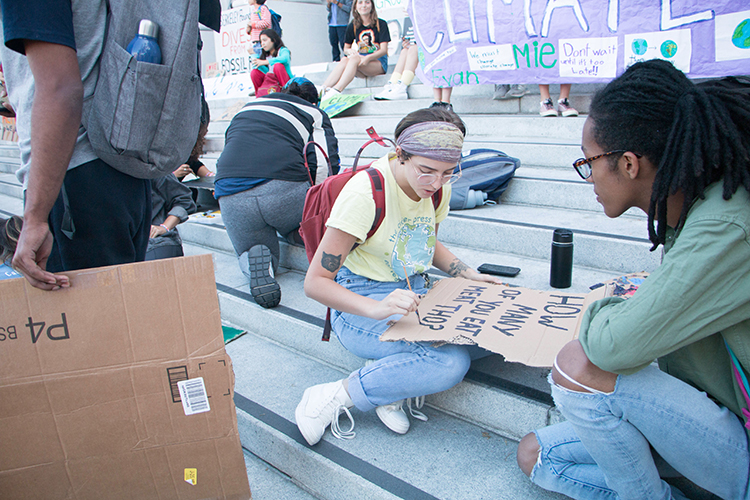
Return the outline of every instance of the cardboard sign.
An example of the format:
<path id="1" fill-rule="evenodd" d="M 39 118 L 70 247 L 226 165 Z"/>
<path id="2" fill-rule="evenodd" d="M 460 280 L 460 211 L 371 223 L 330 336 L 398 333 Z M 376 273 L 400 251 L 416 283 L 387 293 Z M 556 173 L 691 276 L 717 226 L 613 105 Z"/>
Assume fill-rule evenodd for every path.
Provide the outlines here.
<path id="1" fill-rule="evenodd" d="M 160 498 L 191 499 L 215 498 L 250 499 L 250 491 L 239 437 L 233 395 L 233 374 L 231 360 L 225 352 L 211 255 L 205 255 L 69 272 L 71 288 L 52 292 L 35 289 L 23 278 L 0 281 L 0 493 L 3 499 L 45 499 Z M 190 410 L 185 410 L 183 397 L 190 397 Z"/>
<path id="2" fill-rule="evenodd" d="M 415 313 L 404 316 L 381 336 L 381 341 L 424 341 L 470 345 L 475 344 L 505 357 L 507 361 L 518 362 L 531 366 L 551 367 L 556 355 L 565 344 L 577 337 L 582 315 L 591 302 L 607 296 L 610 286 L 604 286 L 587 294 L 577 294 L 566 292 L 549 292 L 474 281 L 462 278 L 449 278 L 438 281 L 422 300 L 418 309 L 419 319 Z"/>

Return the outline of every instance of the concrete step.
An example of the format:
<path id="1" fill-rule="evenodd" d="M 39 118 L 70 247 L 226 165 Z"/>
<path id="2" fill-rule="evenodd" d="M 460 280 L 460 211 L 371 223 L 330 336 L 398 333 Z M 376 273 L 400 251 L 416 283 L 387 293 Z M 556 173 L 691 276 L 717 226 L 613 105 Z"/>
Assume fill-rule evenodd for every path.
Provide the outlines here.
<path id="1" fill-rule="evenodd" d="M 536 115 L 523 115 L 467 114 L 461 116 L 467 127 L 467 140 L 499 141 L 508 140 L 555 144 L 580 146 L 580 138 L 586 117 L 547 118 Z M 357 136 L 366 137 L 365 130 L 371 126 L 385 136 L 391 137 L 397 124 L 407 113 L 394 113 L 385 114 L 333 117 L 332 124 L 337 136 Z M 212 121 L 209 127 L 209 136 L 213 138 L 223 137 L 229 125 L 229 121 Z M 206 148 L 210 151 L 219 151 L 223 148 Z M 423 106 L 415 106 L 416 110 Z"/>
<path id="2" fill-rule="evenodd" d="M 253 500 L 276 500 L 280 499 L 289 500 L 315 500 L 315 497 L 303 489 L 300 485 L 296 484 L 292 478 L 269 463 L 263 460 L 251 452 L 243 449 L 248 479 L 250 486 Z"/>
<path id="3" fill-rule="evenodd" d="M 18 181 L 16 177 L 13 173 L 0 173 L 0 194 L 2 194 L 17 198 L 22 199 L 23 195 L 23 190 L 21 185 Z"/>
<path id="4" fill-rule="evenodd" d="M 428 422 L 414 421 L 408 434 L 398 435 L 385 428 L 373 412 L 363 413 L 353 409 L 357 435 L 352 440 L 338 440 L 327 431 L 320 443 L 312 447 L 307 445 L 294 423 L 294 410 L 305 388 L 311 385 L 340 379 L 346 374 L 301 352 L 285 348 L 249 332 L 226 346 L 232 359 L 235 373 L 235 396 L 240 434 L 243 447 L 304 486 L 315 498 L 326 499 L 364 498 L 371 499 L 470 499 L 485 498 L 508 499 L 554 499 L 563 497 L 543 491 L 532 484 L 515 465 L 516 443 L 496 434 L 490 429 L 463 421 L 433 407 L 428 397 Z"/>
<path id="5" fill-rule="evenodd" d="M 467 127 L 467 136 L 463 147 L 466 151 L 478 148 L 496 149 L 521 160 L 522 165 L 572 169 L 571 163 L 582 156 L 580 148 L 580 139 L 585 118 L 544 118 L 537 116 L 509 115 L 462 115 Z M 346 159 L 355 157 L 358 150 L 368 139 L 365 130 L 371 126 L 383 136 L 392 137 L 396 126 L 405 114 L 380 114 L 376 115 L 335 117 L 332 121 L 344 165 L 351 165 L 351 161 Z M 229 121 L 211 122 L 206 140 L 206 150 L 216 154 L 224 148 L 224 135 Z M 377 146 L 370 146 L 363 153 L 363 159 L 369 162 L 383 154 L 386 150 Z"/>
<path id="6" fill-rule="evenodd" d="M 494 206 L 485 206 L 463 211 L 452 211 L 440 227 L 440 239 L 448 246 L 483 252 L 501 252 L 521 258 L 529 258 L 545 261 L 549 259 L 553 230 L 561 226 L 574 231 L 574 266 L 605 271 L 614 275 L 640 271 L 650 271 L 659 265 L 660 253 L 649 252 L 651 244 L 646 237 L 645 218 L 625 215 L 616 219 L 610 219 L 600 212 L 572 210 L 557 207 L 504 204 Z M 187 224 L 182 231 L 194 243 L 231 254 L 232 248 L 221 222 L 218 218 L 207 224 Z M 290 256 L 292 268 L 304 271 L 308 268 L 303 252 L 290 247 L 290 253 L 300 255 Z"/>
<path id="7" fill-rule="evenodd" d="M 20 166 L 20 151 L 16 142 L 6 141 L 0 141 L 0 173 L 14 173 Z"/>

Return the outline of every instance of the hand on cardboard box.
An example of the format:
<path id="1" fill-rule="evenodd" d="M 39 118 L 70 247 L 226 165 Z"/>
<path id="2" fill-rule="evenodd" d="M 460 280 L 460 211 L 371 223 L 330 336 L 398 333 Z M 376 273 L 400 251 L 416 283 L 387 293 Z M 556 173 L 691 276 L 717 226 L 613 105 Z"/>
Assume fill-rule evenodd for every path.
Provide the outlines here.
<path id="1" fill-rule="evenodd" d="M 12 262 L 14 269 L 23 274 L 32 286 L 45 290 L 56 290 L 70 286 L 69 278 L 64 275 L 56 275 L 46 271 L 46 264 L 52 248 L 53 238 L 46 221 L 40 222 L 34 222 L 27 219 L 24 223 Z"/>

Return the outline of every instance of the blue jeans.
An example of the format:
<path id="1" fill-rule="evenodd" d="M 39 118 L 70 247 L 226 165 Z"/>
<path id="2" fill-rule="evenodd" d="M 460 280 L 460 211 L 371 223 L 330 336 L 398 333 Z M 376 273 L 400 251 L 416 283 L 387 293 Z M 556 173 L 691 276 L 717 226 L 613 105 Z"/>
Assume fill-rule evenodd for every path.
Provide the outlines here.
<path id="1" fill-rule="evenodd" d="M 345 35 L 347 26 L 329 26 L 329 41 L 331 45 L 332 49 L 332 61 L 336 62 L 340 61 L 341 51 L 345 44 Z"/>
<path id="2" fill-rule="evenodd" d="M 734 413 L 710 400 L 706 394 L 652 366 L 631 375 L 618 376 L 614 392 L 607 394 L 595 394 L 572 391 L 554 384 L 550 376 L 554 400 L 567 422 L 534 431 L 541 448 L 539 458 L 531 473 L 532 481 L 543 488 L 562 493 L 577 499 L 657 499 L 684 498 L 679 491 L 674 491 L 660 476 L 668 467 L 707 490 L 725 499 L 749 499 L 750 454 L 748 448 L 748 437 L 740 420 Z"/>
<path id="3" fill-rule="evenodd" d="M 349 377 L 349 394 L 356 407 L 362 411 L 368 411 L 378 406 L 389 404 L 402 399 L 436 393 L 451 388 L 460 382 L 470 367 L 471 360 L 490 355 L 488 351 L 473 346 L 445 345 L 435 348 L 430 343 L 401 341 L 393 342 L 380 342 L 380 336 L 387 329 L 389 321 L 399 319 L 402 315 L 394 315 L 384 320 L 377 320 L 332 310 L 332 327 L 342 345 L 348 350 L 359 357 L 377 361 L 352 373 Z M 407 281 L 379 282 L 353 273 L 343 266 L 336 277 L 337 283 L 356 293 L 379 301 L 397 288 L 408 289 Z M 409 278 L 413 291 L 418 294 L 425 294 L 428 289 L 424 275 L 414 275 Z"/>

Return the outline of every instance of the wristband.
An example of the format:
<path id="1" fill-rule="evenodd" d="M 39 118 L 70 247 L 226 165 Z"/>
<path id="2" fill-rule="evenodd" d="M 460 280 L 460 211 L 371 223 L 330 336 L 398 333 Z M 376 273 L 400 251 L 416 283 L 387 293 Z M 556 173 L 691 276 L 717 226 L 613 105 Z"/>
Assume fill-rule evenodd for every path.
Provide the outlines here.
<path id="1" fill-rule="evenodd" d="M 167 232 L 170 231 L 170 227 L 169 229 L 165 224 L 164 225 L 163 223 L 159 225 L 164 228 Z"/>

